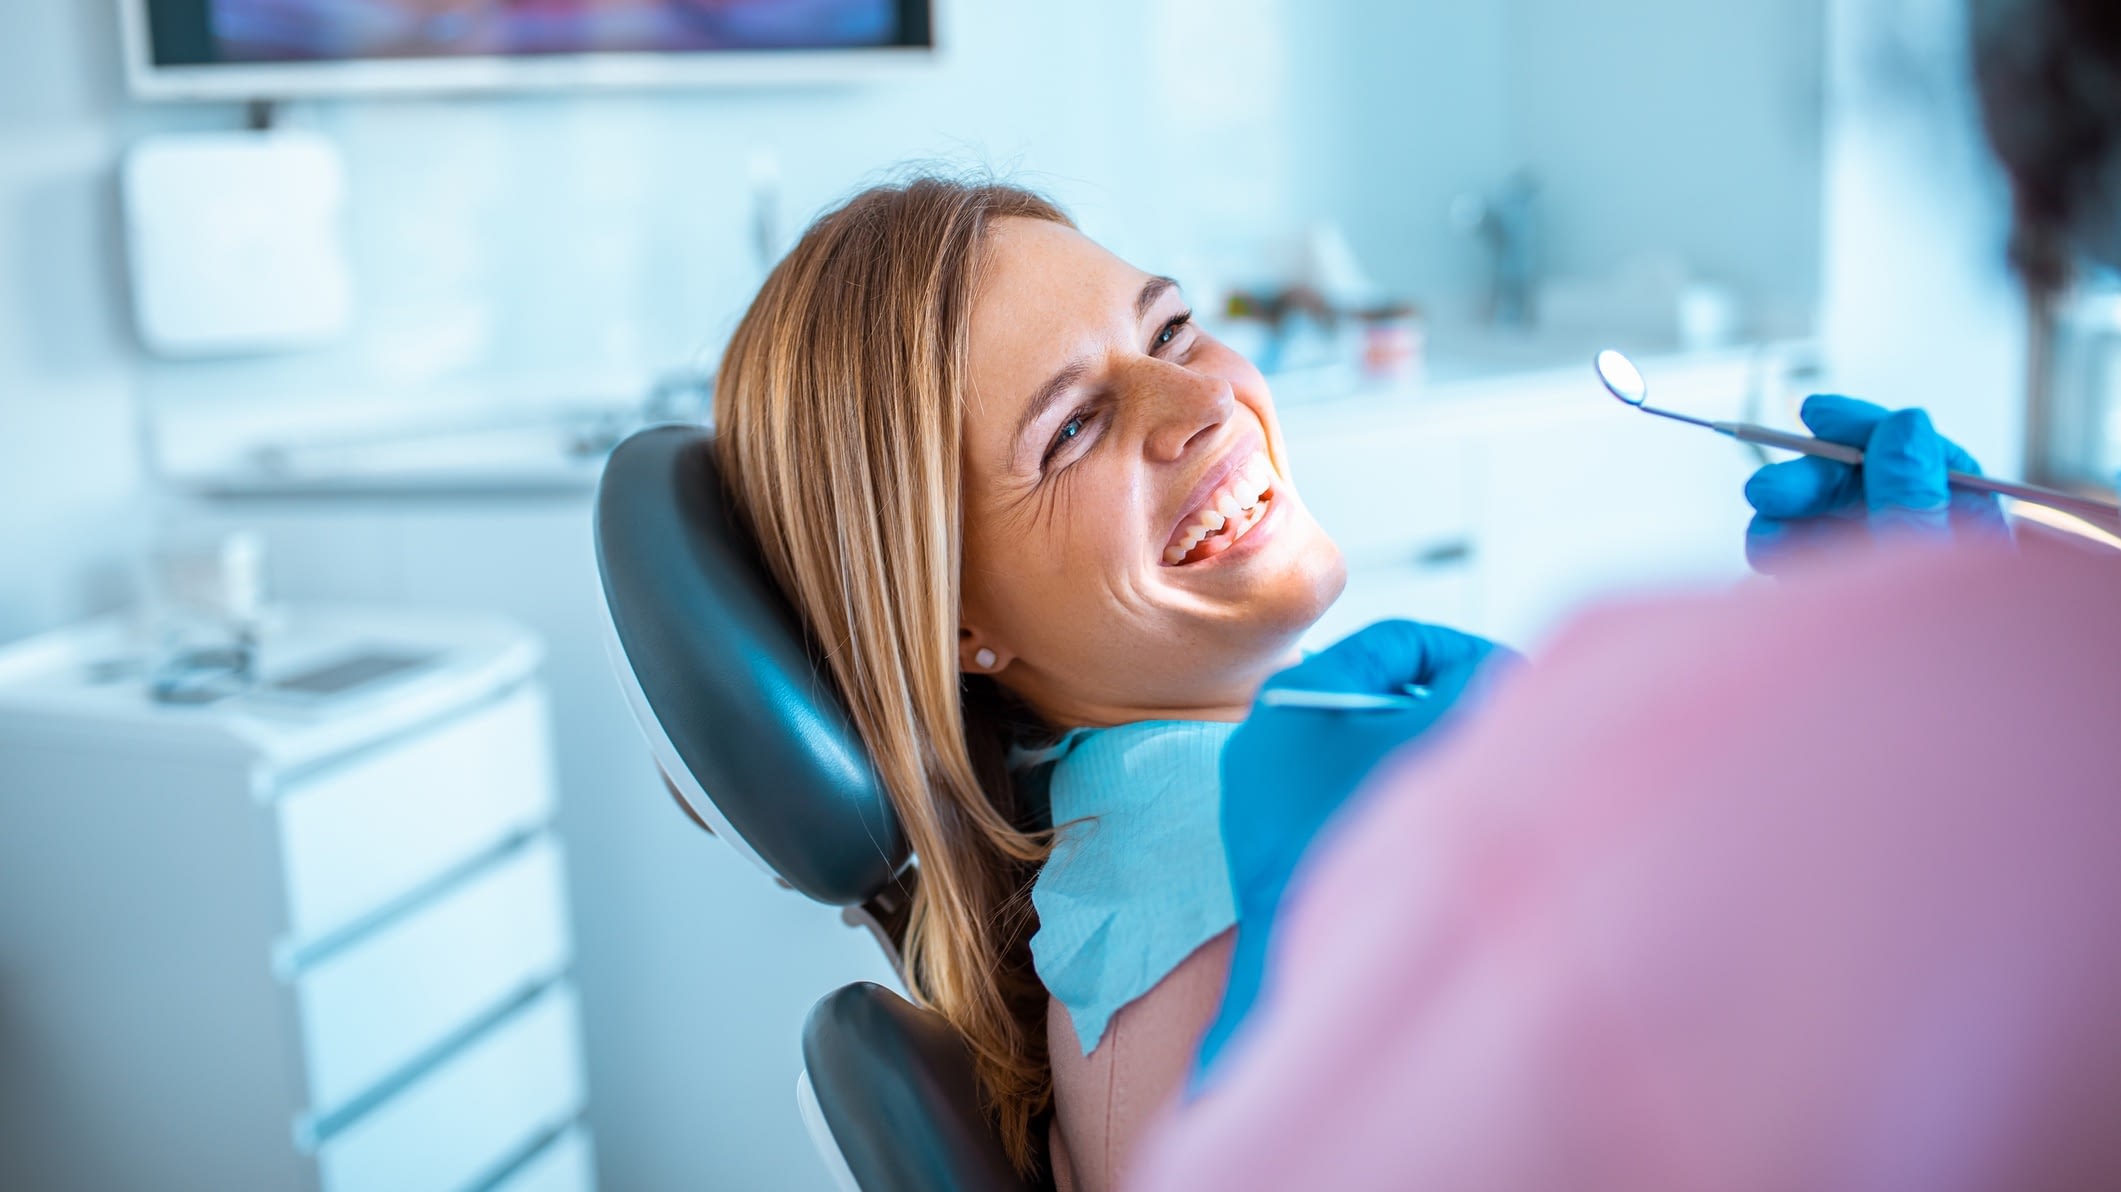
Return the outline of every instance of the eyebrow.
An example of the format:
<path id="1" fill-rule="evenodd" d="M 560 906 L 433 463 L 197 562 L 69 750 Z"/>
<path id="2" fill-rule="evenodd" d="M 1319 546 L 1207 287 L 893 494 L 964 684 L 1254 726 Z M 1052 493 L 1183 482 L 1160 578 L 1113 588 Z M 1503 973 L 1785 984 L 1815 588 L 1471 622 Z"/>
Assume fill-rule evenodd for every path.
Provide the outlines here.
<path id="1" fill-rule="evenodd" d="M 1090 361 L 1086 358 L 1078 358 L 1063 366 L 1036 391 L 1022 412 L 1012 441 L 1020 452 L 1025 434 L 1063 394 L 1080 382 L 1089 369 Z M 1156 276 L 1148 279 L 1136 297 L 1135 306 L 1137 319 L 1144 318 L 1162 296 L 1179 285 L 1169 276 Z"/>
<path id="2" fill-rule="evenodd" d="M 1136 311 L 1138 319 L 1145 316 L 1163 294 L 1178 287 L 1177 280 L 1167 276 L 1158 276 L 1149 278 L 1136 298 Z"/>

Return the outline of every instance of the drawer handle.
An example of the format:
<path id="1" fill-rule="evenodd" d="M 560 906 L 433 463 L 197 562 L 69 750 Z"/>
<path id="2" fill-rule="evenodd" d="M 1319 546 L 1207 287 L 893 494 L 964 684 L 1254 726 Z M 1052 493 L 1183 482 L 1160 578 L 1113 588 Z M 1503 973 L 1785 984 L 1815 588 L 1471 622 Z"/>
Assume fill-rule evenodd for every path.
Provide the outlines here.
<path id="1" fill-rule="evenodd" d="M 1416 549 L 1411 560 L 1414 566 L 1424 569 L 1442 569 L 1467 565 L 1475 554 L 1471 540 L 1460 538 L 1425 545 Z"/>

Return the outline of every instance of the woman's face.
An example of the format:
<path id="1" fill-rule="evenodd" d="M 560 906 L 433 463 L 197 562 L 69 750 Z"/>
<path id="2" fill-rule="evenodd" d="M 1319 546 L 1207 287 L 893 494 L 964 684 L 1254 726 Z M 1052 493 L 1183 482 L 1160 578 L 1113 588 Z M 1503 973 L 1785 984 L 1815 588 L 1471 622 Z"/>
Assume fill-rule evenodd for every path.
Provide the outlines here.
<path id="1" fill-rule="evenodd" d="M 1259 683 L 1288 660 L 1296 639 L 1337 597 L 1346 579 L 1342 557 L 1296 496 L 1267 385 L 1251 363 L 1191 325 L 1185 300 L 1170 280 L 1143 274 L 1064 224 L 1011 218 L 989 229 L 983 278 L 971 313 L 965 422 L 963 603 L 960 654 L 964 669 L 995 674 L 1056 726 L 1099 725 L 1157 718 L 1241 717 Z"/>

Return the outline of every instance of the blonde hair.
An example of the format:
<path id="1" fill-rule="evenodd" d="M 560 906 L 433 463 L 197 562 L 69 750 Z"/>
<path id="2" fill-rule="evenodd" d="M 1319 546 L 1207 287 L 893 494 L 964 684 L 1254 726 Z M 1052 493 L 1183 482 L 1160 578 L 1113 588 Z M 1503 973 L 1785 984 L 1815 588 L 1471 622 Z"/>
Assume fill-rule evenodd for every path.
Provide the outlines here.
<path id="1" fill-rule="evenodd" d="M 1070 223 L 1055 205 L 1020 188 L 927 178 L 869 189 L 818 220 L 772 272 L 737 329 L 721 365 L 715 399 L 718 459 L 774 576 L 811 632 L 901 820 L 920 865 L 903 953 L 907 980 L 916 997 L 944 1015 L 968 1042 L 1003 1143 L 1018 1166 L 1028 1168 L 1037 1149 L 1031 1126 L 1050 1104 L 1052 1084 L 1044 1037 L 1045 994 L 1030 967 L 1028 885 L 1047 852 L 1049 834 L 1022 820 L 1003 760 L 1005 722 L 1020 711 L 991 679 L 961 676 L 958 655 L 962 553 L 961 447 L 969 315 L 989 223 L 1005 216 Z"/>

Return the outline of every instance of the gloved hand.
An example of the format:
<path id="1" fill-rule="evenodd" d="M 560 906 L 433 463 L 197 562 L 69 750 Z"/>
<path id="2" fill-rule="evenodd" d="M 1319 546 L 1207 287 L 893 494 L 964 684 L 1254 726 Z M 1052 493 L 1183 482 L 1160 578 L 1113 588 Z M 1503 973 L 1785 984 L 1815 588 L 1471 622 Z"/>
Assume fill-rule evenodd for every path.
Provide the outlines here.
<path id="1" fill-rule="evenodd" d="M 1221 761 L 1221 830 L 1238 917 L 1237 940 L 1224 1005 L 1202 1044 L 1196 1076 L 1202 1075 L 1250 1009 L 1262 978 L 1271 926 L 1285 889 L 1311 841 L 1387 755 L 1415 740 L 1432 740 L 1438 723 L 1460 707 L 1476 677 L 1518 660 L 1517 654 L 1481 638 L 1436 626 L 1406 621 L 1381 621 L 1270 678 L 1265 687 L 1396 696 L 1415 685 L 1427 690 L 1405 710 L 1323 710 L 1258 704 L 1225 745 Z"/>
<path id="2" fill-rule="evenodd" d="M 1762 466 L 1747 482 L 1744 495 L 1757 512 L 1747 531 L 1747 557 L 1755 570 L 1771 574 L 1860 519 L 1876 535 L 2009 536 L 2009 532 L 1994 496 L 1949 488 L 1945 479 L 1948 469 L 1979 475 L 1979 465 L 1961 447 L 1937 434 L 1923 409 L 1890 412 L 1870 403 L 1840 396 L 1816 395 L 1805 400 L 1799 416 L 1816 437 L 1865 450 L 1865 462 L 1860 468 L 1811 456 Z"/>

